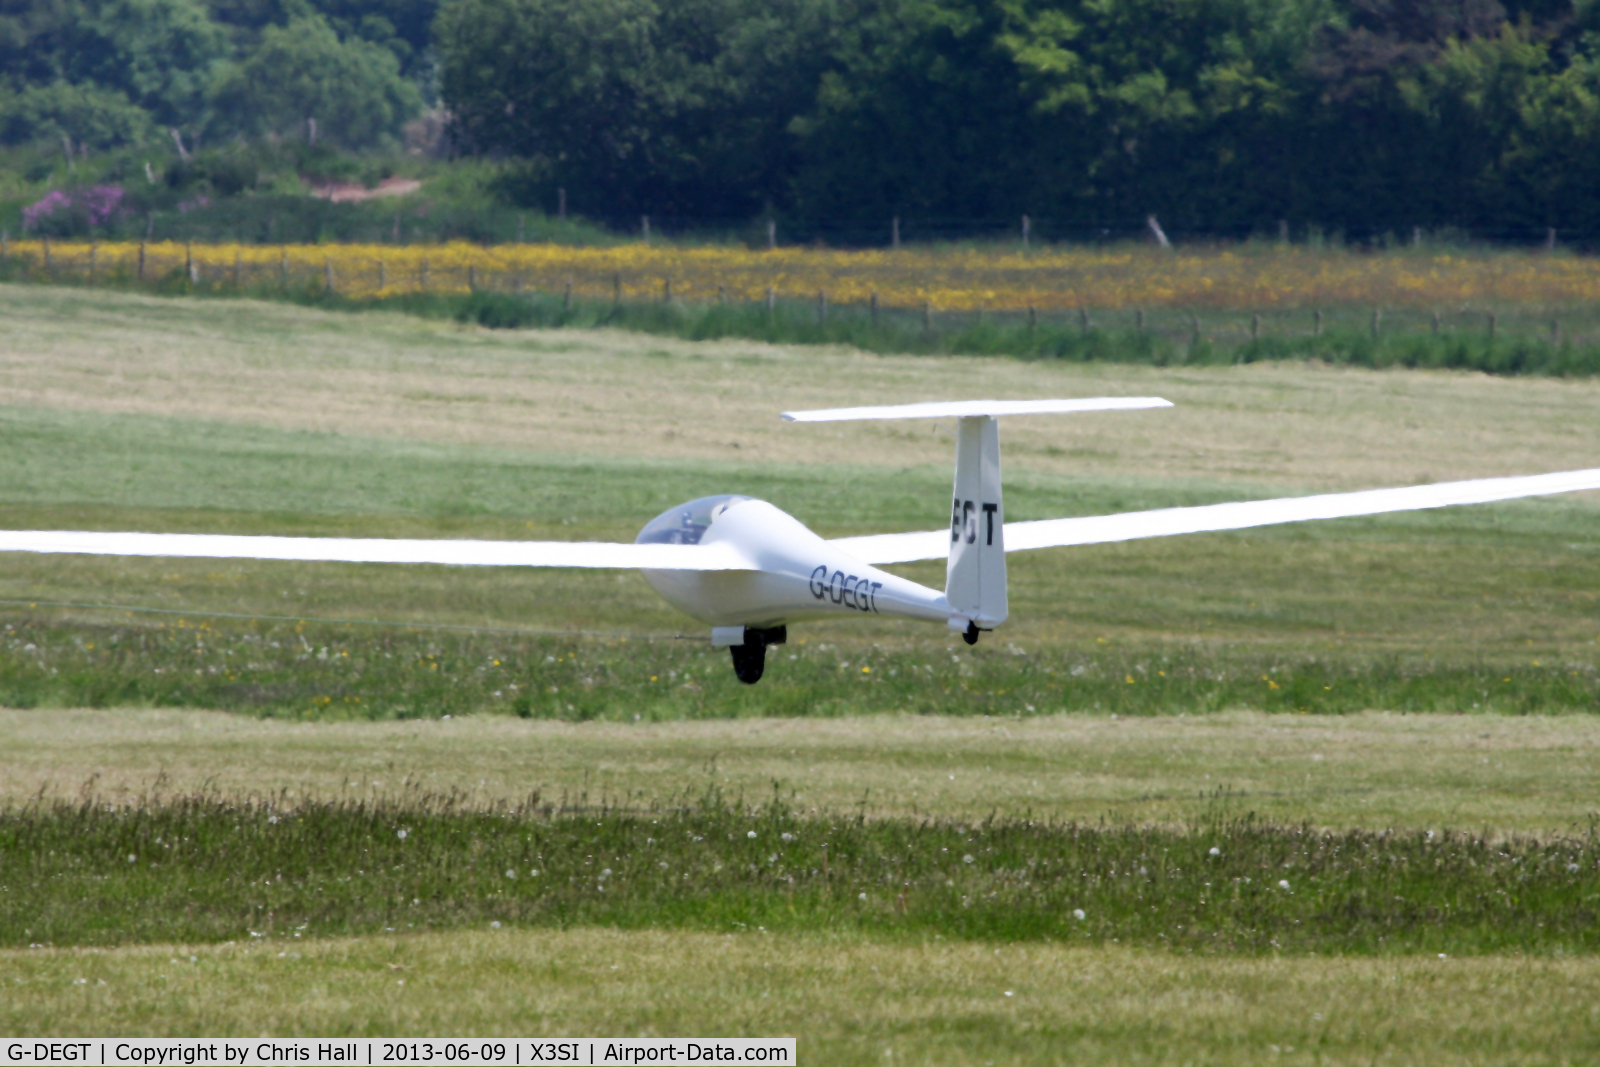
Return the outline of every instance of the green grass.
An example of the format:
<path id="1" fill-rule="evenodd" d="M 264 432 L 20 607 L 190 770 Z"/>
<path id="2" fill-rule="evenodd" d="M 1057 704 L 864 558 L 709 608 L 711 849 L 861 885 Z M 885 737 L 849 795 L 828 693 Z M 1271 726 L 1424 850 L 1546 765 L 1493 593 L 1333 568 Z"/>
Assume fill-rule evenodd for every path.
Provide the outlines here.
<path id="1" fill-rule="evenodd" d="M 1594 956 L 1376 957 L 1217 956 L 1121 946 L 859 938 L 839 936 L 503 927 L 438 933 L 225 944 L 0 950 L 8 995 L 0 1000 L 0 1030 L 38 1035 L 397 1036 L 571 1034 L 798 1036 L 801 1062 L 848 1066 L 886 1063 L 1010 1065 L 1379 1063 L 1558 1064 L 1592 1060 L 1600 1046 L 1600 966 Z"/>
<path id="2" fill-rule="evenodd" d="M 927 715 L 1177 714 L 1252 708 L 1275 712 L 1337 714 L 1376 708 L 1411 712 L 1472 711 L 1521 714 L 1592 710 L 1600 699 L 1600 677 L 1588 662 L 1441 663 L 1384 656 L 1298 654 L 1226 647 L 1198 651 L 1119 648 L 1105 653 L 1049 650 L 1027 655 L 1004 650 L 946 654 L 923 649 L 817 643 L 774 649 L 762 684 L 748 687 L 735 680 L 726 655 L 695 639 L 678 641 L 419 629 L 400 624 L 359 626 L 196 618 L 185 614 L 121 625 L 32 620 L 21 602 L 9 604 L 0 638 L 0 703 L 17 708 L 142 706 L 216 708 L 291 719 L 424 718 L 487 712 L 542 719 L 636 721 L 785 716 L 826 717 L 899 712 Z"/>
<path id="3" fill-rule="evenodd" d="M 0 944 L 102 944 L 328 936 L 458 928 L 490 924 L 868 933 L 879 936 L 1120 943 L 1219 953 L 1593 953 L 1600 945 L 1595 829 L 1556 840 L 1494 840 L 1457 832 L 1324 832 L 1265 824 L 1229 810 L 1223 794 L 1211 818 L 1187 831 L 1059 824 L 1011 817 L 958 822 L 799 814 L 778 796 L 756 807 L 708 794 L 685 806 L 572 808 L 535 795 L 512 807 L 474 811 L 449 799 L 242 802 L 195 796 L 123 806 L 97 798 L 9 809 L 0 818 Z"/>

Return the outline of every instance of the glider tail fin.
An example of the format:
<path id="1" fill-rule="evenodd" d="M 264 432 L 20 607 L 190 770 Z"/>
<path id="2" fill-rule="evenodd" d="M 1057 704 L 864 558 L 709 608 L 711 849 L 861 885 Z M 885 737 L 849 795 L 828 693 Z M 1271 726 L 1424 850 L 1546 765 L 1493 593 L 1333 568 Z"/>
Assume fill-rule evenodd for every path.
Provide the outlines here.
<path id="1" fill-rule="evenodd" d="M 998 424 L 993 415 L 961 416 L 958 425 L 946 592 L 951 611 L 950 628 L 963 631 L 969 643 L 975 643 L 979 632 L 992 629 L 1004 622 L 1008 613 L 1008 602 Z"/>

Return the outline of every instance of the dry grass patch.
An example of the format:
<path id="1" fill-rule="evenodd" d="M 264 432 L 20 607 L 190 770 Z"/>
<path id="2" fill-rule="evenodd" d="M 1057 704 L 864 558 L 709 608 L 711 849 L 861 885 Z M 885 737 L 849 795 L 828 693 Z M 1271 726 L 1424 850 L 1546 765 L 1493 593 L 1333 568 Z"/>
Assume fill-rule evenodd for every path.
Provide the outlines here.
<path id="1" fill-rule="evenodd" d="M 12 1034 L 413 1035 L 798 1036 L 802 1062 L 813 1064 L 1373 1063 L 1571 1063 L 1600 1054 L 1600 960 L 1516 958 L 1220 959 L 1126 950 L 942 942 L 888 943 L 849 939 L 590 930 L 506 931 L 210 946 L 157 946 L 108 950 L 10 950 L 0 953 L 0 1029 Z"/>
<path id="2" fill-rule="evenodd" d="M 107 796 L 214 789 L 226 794 L 398 795 L 409 786 L 519 802 L 534 790 L 556 799 L 659 801 L 701 793 L 709 784 L 758 802 L 777 787 L 801 809 L 864 810 L 877 815 L 1031 815 L 1060 820 L 1177 823 L 1215 810 L 1217 791 L 1230 791 L 1229 810 L 1257 812 L 1269 821 L 1337 827 L 1456 828 L 1504 832 L 1569 833 L 1593 819 L 1600 790 L 1600 723 L 1591 718 L 1362 714 L 1335 718 L 1235 713 L 1205 717 L 984 719 L 885 717 L 623 724 L 522 721 L 494 716 L 397 723 L 284 723 L 189 711 L 119 709 L 107 711 L 0 711 L 0 798 L 13 802 L 37 794 L 74 796 L 86 783 Z"/>
<path id="3" fill-rule="evenodd" d="M 697 343 L 611 331 L 482 331 L 397 316 L 339 314 L 247 301 L 192 302 L 105 292 L 0 286 L 8 337 L 0 345 L 0 404 L 178 416 L 308 430 L 580 455 L 743 460 L 766 463 L 859 463 L 864 455 L 885 467 L 947 462 L 949 442 L 926 424 L 860 424 L 828 428 L 783 426 L 776 416 L 783 409 L 975 396 L 1166 395 L 1180 406 L 1171 412 L 1010 421 L 1005 435 L 1009 471 L 1184 479 L 1233 479 L 1337 489 L 1584 467 L 1600 458 L 1599 382 L 1496 378 L 1456 373 L 1342 370 L 1290 364 L 1188 369 L 1021 362 L 999 359 L 872 356 L 837 348 L 785 347 L 738 341 Z"/>

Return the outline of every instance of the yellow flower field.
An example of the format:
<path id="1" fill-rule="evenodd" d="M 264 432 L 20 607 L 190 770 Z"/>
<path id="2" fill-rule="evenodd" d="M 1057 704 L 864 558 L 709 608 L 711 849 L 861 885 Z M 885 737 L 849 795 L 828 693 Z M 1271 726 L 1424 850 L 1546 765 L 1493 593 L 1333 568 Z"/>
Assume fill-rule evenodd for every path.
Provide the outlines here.
<path id="1" fill-rule="evenodd" d="M 780 300 L 812 299 L 824 291 L 832 304 L 867 304 L 875 294 L 883 306 L 957 311 L 1170 308 L 1261 310 L 1346 306 L 1449 309 L 1494 304 L 1564 306 L 1600 300 L 1600 260 L 1573 255 L 1526 252 L 1401 251 L 1374 253 L 1272 246 L 1165 251 L 1133 245 L 1096 249 L 997 250 L 925 249 L 861 251 L 791 248 L 768 251 L 726 247 L 686 248 L 640 244 L 608 248 L 577 248 L 544 244 L 470 245 L 210 245 L 9 241 L 4 256 L 65 277 L 137 278 L 151 282 L 191 270 L 196 280 L 216 286 L 330 286 L 344 296 L 364 298 L 419 292 L 462 293 L 473 287 L 503 291 L 564 292 L 569 284 L 575 298 L 638 301 L 668 298 L 693 303 L 763 300 L 770 288 Z"/>

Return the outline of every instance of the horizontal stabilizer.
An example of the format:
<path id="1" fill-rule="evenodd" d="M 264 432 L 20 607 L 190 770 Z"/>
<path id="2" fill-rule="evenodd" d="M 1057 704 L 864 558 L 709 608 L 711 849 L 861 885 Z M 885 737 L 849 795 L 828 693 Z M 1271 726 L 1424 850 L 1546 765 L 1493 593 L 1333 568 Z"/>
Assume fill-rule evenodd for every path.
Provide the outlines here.
<path id="1" fill-rule="evenodd" d="M 1154 397 L 1103 397 L 1097 398 L 1034 400 L 985 400 L 940 402 L 783 412 L 781 418 L 793 422 L 818 422 L 864 420 L 1026 415 L 1148 409 L 1174 406 L 1168 400 Z"/>
<path id="2" fill-rule="evenodd" d="M 0 531 L 0 552 L 24 552 L 132 556 L 255 559 L 263 560 L 480 566 L 596 568 L 708 571 L 756 569 L 733 546 L 722 543 L 693 545 L 574 542 L 533 542 L 466 540 L 368 539 L 74 531 Z"/>
<path id="3" fill-rule="evenodd" d="M 1416 486 L 1125 513 L 1114 515 L 1006 523 L 1003 532 L 1006 551 L 1086 545 L 1193 533 L 1226 531 L 1294 522 L 1362 516 L 1492 502 L 1600 488 L 1600 468 L 1529 476 L 1472 480 Z M 831 543 L 866 563 L 883 564 L 947 558 L 951 536 L 948 530 L 841 538 Z"/>

